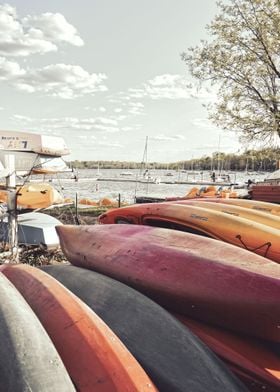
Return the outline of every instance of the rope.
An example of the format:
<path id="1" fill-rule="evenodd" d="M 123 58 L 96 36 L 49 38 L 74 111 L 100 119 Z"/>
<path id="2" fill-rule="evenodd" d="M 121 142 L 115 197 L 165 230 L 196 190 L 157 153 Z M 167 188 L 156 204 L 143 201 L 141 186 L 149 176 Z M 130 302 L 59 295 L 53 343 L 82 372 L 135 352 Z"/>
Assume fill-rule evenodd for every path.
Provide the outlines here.
<path id="1" fill-rule="evenodd" d="M 268 247 L 267 248 L 265 251 L 265 252 L 264 256 L 266 257 L 270 247 L 272 246 L 271 242 L 267 242 L 255 248 L 250 249 L 250 247 L 249 249 L 243 240 L 242 241 L 241 235 L 237 235 L 236 238 L 240 240 L 241 244 L 243 245 L 245 249 L 251 251 L 255 252 L 255 251 L 260 249 L 264 247 Z"/>

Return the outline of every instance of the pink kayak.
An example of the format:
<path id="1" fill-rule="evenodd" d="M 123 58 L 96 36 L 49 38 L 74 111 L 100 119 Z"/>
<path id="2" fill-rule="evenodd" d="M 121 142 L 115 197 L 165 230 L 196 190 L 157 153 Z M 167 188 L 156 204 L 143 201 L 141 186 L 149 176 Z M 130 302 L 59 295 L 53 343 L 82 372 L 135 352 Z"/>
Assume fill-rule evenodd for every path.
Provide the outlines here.
<path id="1" fill-rule="evenodd" d="M 167 229 L 133 225 L 114 225 L 68 226 L 57 226 L 62 249 L 70 262 L 75 265 L 94 270 L 123 282 L 137 289 L 171 310 L 204 321 L 274 341 L 280 342 L 280 265 L 246 250 L 209 238 Z"/>

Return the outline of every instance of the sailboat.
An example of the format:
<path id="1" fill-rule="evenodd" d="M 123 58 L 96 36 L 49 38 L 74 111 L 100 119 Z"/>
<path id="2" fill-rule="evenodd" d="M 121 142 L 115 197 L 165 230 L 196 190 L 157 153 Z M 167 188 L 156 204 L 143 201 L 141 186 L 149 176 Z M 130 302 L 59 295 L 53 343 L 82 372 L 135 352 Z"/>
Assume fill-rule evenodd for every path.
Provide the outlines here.
<path id="1" fill-rule="evenodd" d="M 145 146 L 144 150 L 143 157 L 141 164 L 140 173 L 140 177 L 138 180 L 139 182 L 146 183 L 151 183 L 158 184 L 162 181 L 161 180 L 159 177 L 155 177 L 151 175 L 150 170 L 148 167 L 148 136 L 146 136 Z M 142 173 L 142 177 L 141 175 Z"/>
<path id="2" fill-rule="evenodd" d="M 102 173 L 100 171 L 100 165 L 98 161 L 98 163 L 96 177 L 102 177 Z"/>
<path id="3" fill-rule="evenodd" d="M 213 182 L 220 183 L 226 183 L 230 184 L 231 183 L 231 179 L 229 174 L 223 172 L 223 163 L 221 160 L 220 147 L 221 139 L 221 135 L 219 135 L 218 147 L 217 164 L 217 173 L 215 173 L 213 156 L 212 155 L 211 168 L 211 180 L 212 178 Z"/>

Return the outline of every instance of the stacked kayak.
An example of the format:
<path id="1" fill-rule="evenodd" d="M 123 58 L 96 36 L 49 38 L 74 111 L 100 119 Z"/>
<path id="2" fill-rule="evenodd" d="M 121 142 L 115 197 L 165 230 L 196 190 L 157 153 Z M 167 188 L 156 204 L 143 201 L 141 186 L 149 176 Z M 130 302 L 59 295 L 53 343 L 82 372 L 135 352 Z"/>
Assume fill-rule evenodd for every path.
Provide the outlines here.
<path id="1" fill-rule="evenodd" d="M 267 259 L 231 245 L 203 237 L 166 229 L 132 225 L 96 225 L 94 226 L 62 226 L 57 228 L 63 250 L 70 263 L 83 268 L 64 266 L 55 266 L 45 267 L 45 271 L 51 274 L 83 300 L 108 324 L 127 346 L 153 380 L 160 390 L 178 390 L 173 386 L 166 389 L 166 380 L 172 380 L 167 369 L 157 357 L 162 355 L 166 360 L 165 366 L 169 367 L 169 343 L 178 353 L 177 343 L 185 340 L 181 338 L 163 313 L 147 303 L 147 299 L 119 282 L 123 282 L 147 295 L 173 313 L 185 327 L 196 335 L 223 360 L 226 365 L 243 381 L 250 391 L 265 390 L 271 392 L 277 392 L 280 387 L 280 359 L 268 347 L 267 342 L 272 342 L 275 347 L 279 346 L 280 334 L 279 328 L 280 266 Z M 139 346 L 140 335 L 145 343 Z M 171 358 L 177 358 L 171 349 L 170 354 Z M 100 272 L 94 274 L 84 268 Z M 175 361 L 175 369 L 182 369 Z M 178 383 L 183 378 L 175 377 Z M 179 363 L 183 361 L 180 353 Z M 107 277 L 116 278 L 117 282 Z M 155 363 L 161 364 L 157 369 Z M 194 372 L 187 372 L 188 376 Z"/>
<path id="2" fill-rule="evenodd" d="M 69 265 L 41 267 L 47 272 L 58 280 L 75 294 L 105 321 L 108 326 L 112 329 L 142 366 L 160 391 L 226 391 L 245 390 L 238 381 L 225 368 L 215 355 L 186 328 L 160 306 L 133 289 L 117 281 L 95 272 Z"/>
<path id="3" fill-rule="evenodd" d="M 274 215 L 280 216 L 280 208 L 279 204 L 271 203 L 260 201 L 246 199 L 234 198 L 236 199 L 226 198 L 218 198 L 212 197 L 214 198 L 199 198 L 195 199 L 197 201 L 202 201 L 220 203 L 228 205 L 233 205 L 258 211 L 264 212 L 269 214 Z M 178 203 L 183 203 L 183 204 L 189 201 L 193 201 L 194 199 L 190 199 L 191 200 L 184 199 L 186 200 L 173 200 L 173 202 Z"/>
<path id="4" fill-rule="evenodd" d="M 152 382 L 139 364 L 117 337 L 99 317 L 73 294 L 53 278 L 42 271 L 27 265 L 12 265 L 6 264 L 1 267 L 1 271 L 13 284 L 31 307 L 52 340 L 77 390 L 82 391 L 117 391 L 122 392 L 157 391 Z"/>
<path id="5" fill-rule="evenodd" d="M 199 236 L 167 229 L 133 225 L 96 225 L 92 226 L 58 226 L 57 230 L 63 251 L 69 261 L 74 265 L 94 270 L 123 282 L 137 289 L 171 310 L 185 315 L 233 330 L 275 341 L 280 343 L 280 309 L 279 305 L 280 291 L 280 268 L 278 264 L 255 254 L 222 242 Z"/>
<path id="6" fill-rule="evenodd" d="M 252 391 L 276 392 L 280 390 L 280 265 L 280 251 L 279 236 L 280 206 L 244 200 L 210 198 L 133 206 L 111 211 L 100 217 L 100 222 L 108 224 L 91 226 L 56 226 L 62 249 L 71 264 L 36 268 L 23 264 L 5 264 L 0 267 L 0 336 L 1 340 L 0 379 L 0 391 L 58 391 L 143 392 L 147 391 L 182 392 L 189 390 L 193 392 Z M 134 223 L 118 225 L 112 223 Z M 196 235 L 186 231 L 202 234 Z"/>
<path id="7" fill-rule="evenodd" d="M 179 202 L 178 204 L 188 205 L 205 208 L 242 218 L 248 219 L 253 221 L 259 223 L 272 227 L 280 231 L 280 214 L 278 215 L 271 214 L 263 211 L 250 208 L 246 208 L 245 206 L 239 206 L 231 203 L 231 204 L 208 201 L 201 202 L 200 200 L 189 200 L 188 202 L 184 201 L 185 202 Z"/>
<path id="8" fill-rule="evenodd" d="M 177 318 L 197 336 L 210 348 L 226 363 L 233 373 L 237 375 L 248 388 L 250 391 L 258 391 L 265 390 L 268 392 L 275 392 L 279 391 L 280 385 L 280 357 L 267 347 L 266 343 L 250 337 L 232 333 L 232 332 L 190 319 L 186 317 L 177 315 Z"/>
<path id="9" fill-rule="evenodd" d="M 36 317 L 32 310 L 21 295 L 3 274 L 0 274 L 0 334 L 1 344 L 0 367 L 0 390 L 4 392 L 40 391 L 53 392 L 74 392 L 75 389 L 72 383 L 63 363 L 47 333 Z"/>
<path id="10" fill-rule="evenodd" d="M 231 210 L 217 207 L 217 203 L 201 201 L 188 201 L 161 203 L 138 204 L 117 209 L 111 210 L 100 216 L 99 220 L 100 224 L 126 223 L 170 228 L 202 235 L 223 241 L 256 253 L 277 262 L 280 262 L 280 217 L 274 214 L 269 225 L 269 218 L 273 214 L 266 214 L 255 210 L 242 207 L 235 206 Z"/>

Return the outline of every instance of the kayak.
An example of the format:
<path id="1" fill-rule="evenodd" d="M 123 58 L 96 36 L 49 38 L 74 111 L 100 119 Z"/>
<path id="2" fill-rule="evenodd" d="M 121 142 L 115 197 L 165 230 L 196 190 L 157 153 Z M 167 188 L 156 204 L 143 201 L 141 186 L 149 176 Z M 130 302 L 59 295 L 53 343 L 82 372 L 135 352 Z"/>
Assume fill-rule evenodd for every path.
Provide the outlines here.
<path id="1" fill-rule="evenodd" d="M 7 392 L 38 391 L 51 392 L 71 392 L 76 390 L 73 385 L 62 361 L 47 333 L 30 307 L 18 291 L 4 275 L 0 272 L 0 337 L 1 345 L 0 368 L 0 390 Z"/>
<path id="2" fill-rule="evenodd" d="M 280 294 L 280 266 L 276 263 L 240 248 L 208 238 L 174 230 L 136 225 L 104 225 L 78 226 L 65 225 L 56 227 L 60 240 L 61 248 L 69 261 L 74 265 L 94 270 L 123 282 L 142 292 L 169 309 L 192 318 L 204 321 L 277 342 L 280 342 L 280 330 L 279 326 L 280 314 L 279 300 Z"/>
<path id="3" fill-rule="evenodd" d="M 267 202 L 253 200 L 236 198 L 215 198 L 211 197 L 213 198 L 206 198 L 208 199 L 203 198 L 195 199 L 198 201 L 202 201 L 219 203 L 238 206 L 266 213 L 270 215 L 273 215 L 280 216 L 280 208 L 279 204 L 278 204 Z M 172 201 L 172 203 L 178 203 L 183 204 L 188 202 L 189 200 L 185 199 L 187 200 L 182 200 Z"/>
<path id="4" fill-rule="evenodd" d="M 64 363 L 66 368 L 78 391 L 122 392 L 157 391 L 151 381 L 139 364 L 117 337 L 101 319 L 78 298 L 52 277 L 40 270 L 25 264 L 12 265 L 6 264 L 0 268 L 3 273 L 15 286 L 29 304 L 39 319 L 52 340 Z"/>
<path id="5" fill-rule="evenodd" d="M 117 335 L 139 362 L 161 392 L 184 392 L 188 390 L 193 392 L 204 391 L 211 392 L 245 390 L 212 352 L 203 344 L 185 327 L 160 306 L 135 290 L 115 280 L 95 272 L 69 265 L 42 266 L 41 268 L 57 279 L 96 312 Z"/>
<path id="6" fill-rule="evenodd" d="M 271 351 L 267 347 L 263 342 L 257 339 L 250 338 L 247 336 L 235 334 L 220 328 L 215 327 L 181 316 L 176 315 L 179 320 L 197 336 L 222 359 L 236 376 L 240 378 L 250 391 L 257 391 L 264 390 L 267 392 L 278 392 L 280 389 L 280 358 Z"/>
<path id="7" fill-rule="evenodd" d="M 183 204 L 195 206 L 214 210 L 222 212 L 222 213 L 244 218 L 269 226 L 273 227 L 280 230 L 280 216 L 269 214 L 265 212 L 258 210 L 254 209 L 250 209 L 242 206 L 231 204 L 219 203 L 208 201 L 194 200 L 190 199 L 187 203 L 181 203 Z M 178 204 L 175 201 L 174 204 Z"/>
<path id="8" fill-rule="evenodd" d="M 200 207 L 186 203 L 185 204 L 163 203 L 154 203 L 134 205 L 108 211 L 99 217 L 99 223 L 103 224 L 122 223 L 127 223 L 171 228 L 203 235 L 220 240 L 251 251 L 280 263 L 280 230 L 270 226 L 239 216 L 228 214 L 208 208 L 204 208 L 204 201 Z"/>

